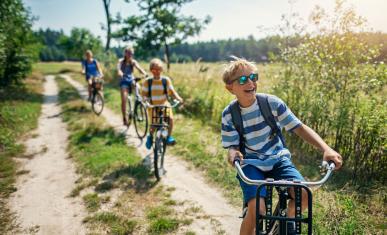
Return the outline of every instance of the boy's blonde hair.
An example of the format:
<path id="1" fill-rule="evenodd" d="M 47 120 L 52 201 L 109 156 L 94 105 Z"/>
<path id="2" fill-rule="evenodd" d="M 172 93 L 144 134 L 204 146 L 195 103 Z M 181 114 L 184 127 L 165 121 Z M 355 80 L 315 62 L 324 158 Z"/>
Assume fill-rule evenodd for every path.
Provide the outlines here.
<path id="1" fill-rule="evenodd" d="M 244 68 L 249 68 L 255 71 L 257 71 L 257 68 L 254 62 L 249 61 L 243 58 L 240 58 L 235 56 L 231 56 L 232 60 L 226 65 L 225 66 L 222 76 L 224 84 L 229 84 L 234 80 L 237 73 Z"/>
<path id="2" fill-rule="evenodd" d="M 163 69 L 163 65 L 164 65 L 162 61 L 160 59 L 156 58 L 152 59 L 150 62 L 149 69 L 151 70 L 155 67 L 157 67 Z"/>

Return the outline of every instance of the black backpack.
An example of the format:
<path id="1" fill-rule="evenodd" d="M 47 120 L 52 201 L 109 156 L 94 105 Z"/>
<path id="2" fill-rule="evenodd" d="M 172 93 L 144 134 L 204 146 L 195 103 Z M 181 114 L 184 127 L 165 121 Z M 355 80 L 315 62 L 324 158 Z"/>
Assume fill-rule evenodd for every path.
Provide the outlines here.
<path id="1" fill-rule="evenodd" d="M 271 111 L 271 107 L 270 107 L 268 99 L 268 95 L 264 94 L 256 94 L 257 103 L 261 112 L 265 122 L 271 129 L 271 136 L 273 137 L 278 136 L 285 148 L 286 146 L 285 141 L 281 132 L 281 130 L 278 126 Z M 230 105 L 230 110 L 232 118 L 232 121 L 239 135 L 239 149 L 244 156 L 246 152 L 245 149 L 248 148 L 245 144 L 246 141 L 243 134 L 243 122 L 240 107 L 236 99 Z"/>
<path id="2" fill-rule="evenodd" d="M 151 88 L 153 79 L 148 79 L 148 96 L 150 100 L 151 104 L 152 104 Z M 164 92 L 164 93 L 167 97 L 167 79 L 165 77 L 161 77 L 162 84 Z"/>

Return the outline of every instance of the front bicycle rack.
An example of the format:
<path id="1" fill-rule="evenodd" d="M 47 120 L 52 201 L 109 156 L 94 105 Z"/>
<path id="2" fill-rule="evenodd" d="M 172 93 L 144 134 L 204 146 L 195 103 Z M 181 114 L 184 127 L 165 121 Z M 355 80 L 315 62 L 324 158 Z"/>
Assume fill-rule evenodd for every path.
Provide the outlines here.
<path id="1" fill-rule="evenodd" d="M 258 187 L 256 199 L 257 199 L 256 208 L 257 215 L 256 220 L 256 235 L 264 235 L 271 234 L 277 221 L 278 225 L 278 230 L 280 235 L 287 235 L 287 221 L 294 221 L 296 234 L 301 234 L 302 230 L 301 227 L 302 223 L 306 223 L 308 228 L 308 233 L 306 234 L 312 235 L 312 194 L 310 189 L 306 186 L 300 183 L 294 182 L 290 184 L 282 183 L 280 184 L 268 181 L 268 182 L 263 184 Z M 287 216 L 287 203 L 289 198 L 288 189 L 294 188 L 295 196 L 295 218 L 291 218 Z M 303 217 L 301 208 L 302 202 L 302 189 L 306 190 L 308 196 L 308 200 L 307 217 Z M 261 215 L 259 212 L 260 204 L 260 191 L 265 187 L 266 191 L 265 206 L 266 208 L 265 215 Z M 273 212 L 273 187 L 277 190 L 279 198 L 277 207 L 278 211 Z"/>
<path id="2" fill-rule="evenodd" d="M 168 107 L 155 107 L 153 108 L 152 109 L 152 125 L 159 126 L 159 125 L 163 125 L 163 123 L 169 123 L 170 115 L 169 117 Z"/>

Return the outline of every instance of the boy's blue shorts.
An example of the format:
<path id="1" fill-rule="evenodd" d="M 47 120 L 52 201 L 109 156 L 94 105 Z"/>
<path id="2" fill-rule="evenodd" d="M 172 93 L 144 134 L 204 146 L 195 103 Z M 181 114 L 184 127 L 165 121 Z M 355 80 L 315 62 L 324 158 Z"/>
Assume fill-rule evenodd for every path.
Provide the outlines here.
<path id="1" fill-rule="evenodd" d="M 274 165 L 272 170 L 267 172 L 263 172 L 256 167 L 252 165 L 247 165 L 242 168 L 245 175 L 249 178 L 255 180 L 262 180 L 268 178 L 272 178 L 275 180 L 299 180 L 304 181 L 304 179 L 300 173 L 295 167 L 288 157 L 282 157 L 281 160 Z M 240 179 L 239 175 L 237 175 L 243 193 L 244 203 L 248 203 L 248 201 L 256 197 L 258 186 L 254 185 L 249 185 L 244 182 Z M 260 192 L 260 197 L 266 197 L 266 190 L 264 186 Z"/>

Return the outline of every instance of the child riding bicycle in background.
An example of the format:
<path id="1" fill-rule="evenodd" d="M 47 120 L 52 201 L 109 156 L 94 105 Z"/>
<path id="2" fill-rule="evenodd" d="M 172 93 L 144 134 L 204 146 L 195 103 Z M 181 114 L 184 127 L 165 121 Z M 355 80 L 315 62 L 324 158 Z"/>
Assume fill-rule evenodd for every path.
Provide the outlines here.
<path id="1" fill-rule="evenodd" d="M 93 58 L 93 54 L 90 50 L 86 50 L 85 55 L 86 59 L 82 61 L 82 74 L 85 74 L 85 76 L 88 86 L 88 99 L 90 102 L 91 96 L 91 89 L 92 87 L 93 79 L 97 78 L 102 79 L 103 75 L 101 67 L 96 59 Z M 102 91 L 102 86 L 101 89 Z"/>
<path id="2" fill-rule="evenodd" d="M 150 70 L 153 76 L 148 78 L 143 82 L 142 89 L 142 96 L 147 100 L 153 105 L 166 105 L 168 102 L 168 98 L 171 96 L 176 99 L 181 103 L 183 103 L 183 100 L 177 93 L 174 89 L 170 78 L 161 75 L 163 68 L 163 62 L 159 59 L 155 58 L 150 61 Z M 175 139 L 171 136 L 173 127 L 173 117 L 172 110 L 168 107 L 169 119 L 169 128 L 168 132 L 167 145 L 175 144 Z M 147 149 L 151 149 L 153 142 L 152 135 L 153 137 L 153 128 L 150 128 L 150 132 L 147 137 L 146 144 Z M 152 120 L 152 110 L 148 110 L 149 119 Z"/>
<path id="3" fill-rule="evenodd" d="M 145 76 L 147 75 L 147 74 L 144 69 L 141 68 L 139 64 L 133 57 L 134 51 L 133 47 L 129 46 L 125 48 L 124 53 L 124 58 L 119 59 L 117 66 L 118 75 L 120 79 L 121 101 L 121 108 L 123 119 L 123 123 L 124 125 L 128 125 L 128 121 L 126 115 L 126 97 L 130 94 L 131 94 L 133 88 L 133 79 L 134 81 L 133 72 L 134 68 L 135 68 L 139 71 Z"/>
<path id="4" fill-rule="evenodd" d="M 256 94 L 258 77 L 257 67 L 251 62 L 241 58 L 233 57 L 234 60 L 227 65 L 223 73 L 223 80 L 228 91 L 236 97 L 236 100 L 229 104 L 224 110 L 222 114 L 222 125 L 221 134 L 223 147 L 228 149 L 228 161 L 233 166 L 234 159 L 238 157 L 242 159 L 242 168 L 245 175 L 249 178 L 255 180 L 262 180 L 266 178 L 272 178 L 276 180 L 303 180 L 302 176 L 292 163 L 290 159 L 291 155 L 286 146 L 280 130 L 284 128 L 289 132 L 295 133 L 305 141 L 323 152 L 323 160 L 327 161 L 331 160 L 335 162 L 337 169 L 341 167 L 342 162 L 340 154 L 335 151 L 326 144 L 317 133 L 300 121 L 291 111 L 282 100 L 273 95 L 260 94 Z M 257 186 L 247 184 L 238 177 L 243 194 L 244 202 L 247 206 L 247 213 L 242 222 L 240 230 L 240 234 L 253 234 L 255 229 L 256 209 L 256 200 Z M 289 202 L 288 215 L 293 218 L 295 213 L 294 202 L 294 190 L 289 191 L 291 198 Z M 274 117 L 276 127 L 279 132 L 271 128 L 264 117 L 264 112 L 269 113 Z M 305 190 L 303 190 L 302 197 L 302 209 L 307 208 L 308 198 Z M 263 189 L 260 193 L 260 205 L 264 205 L 264 198 L 266 193 Z M 288 226 L 290 234 L 295 232 L 292 228 L 294 228 L 294 222 L 289 222 Z M 265 215 L 265 208 L 260 208 L 260 213 Z M 265 101 L 266 103 L 266 108 L 262 108 Z M 236 120 L 239 116 L 240 121 Z"/>

